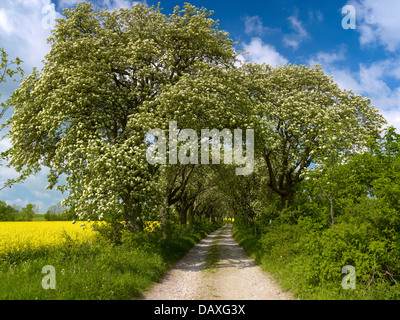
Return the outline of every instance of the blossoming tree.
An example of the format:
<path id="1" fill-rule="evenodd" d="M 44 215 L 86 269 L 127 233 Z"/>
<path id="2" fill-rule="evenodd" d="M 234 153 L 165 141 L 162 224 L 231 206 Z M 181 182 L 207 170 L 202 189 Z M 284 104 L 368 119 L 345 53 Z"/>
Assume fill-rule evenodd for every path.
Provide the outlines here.
<path id="1" fill-rule="evenodd" d="M 261 65 L 248 63 L 243 68 L 248 77 L 248 93 L 252 100 L 254 110 L 257 119 L 256 124 L 258 154 L 264 159 L 268 169 L 268 185 L 281 199 L 283 208 L 293 199 L 295 185 L 303 179 L 305 171 L 314 163 L 327 160 L 338 161 L 339 157 L 361 149 L 370 137 L 378 137 L 382 126 L 386 121 L 379 113 L 375 107 L 370 105 L 370 100 L 350 91 L 340 89 L 330 76 L 325 75 L 320 66 L 309 67 L 305 66 L 289 65 L 273 68 L 265 64 Z"/>
<path id="2" fill-rule="evenodd" d="M 211 12 L 187 4 L 181 9 L 177 6 L 171 16 L 165 16 L 159 7 L 138 4 L 129 9 L 122 9 L 111 12 L 104 10 L 95 11 L 90 3 L 81 2 L 74 8 L 63 12 L 64 17 L 58 20 L 50 38 L 51 51 L 46 55 L 42 71 L 35 71 L 24 80 L 12 102 L 15 111 L 10 121 L 10 138 L 13 146 L 10 152 L 10 164 L 20 171 L 27 167 L 34 173 L 44 166 L 50 167 L 49 188 L 56 187 L 70 193 L 62 205 L 69 205 L 82 219 L 93 215 L 102 218 L 113 215 L 124 219 L 131 231 L 141 230 L 144 213 L 151 204 L 154 196 L 152 175 L 155 171 L 146 160 L 145 132 L 156 126 L 154 105 L 148 102 L 156 101 L 163 92 L 185 75 L 195 76 L 198 69 L 196 61 L 210 66 L 234 64 L 235 52 L 226 33 L 218 30 L 218 24 L 210 18 Z M 56 186 L 61 174 L 66 174 L 66 185 Z"/>

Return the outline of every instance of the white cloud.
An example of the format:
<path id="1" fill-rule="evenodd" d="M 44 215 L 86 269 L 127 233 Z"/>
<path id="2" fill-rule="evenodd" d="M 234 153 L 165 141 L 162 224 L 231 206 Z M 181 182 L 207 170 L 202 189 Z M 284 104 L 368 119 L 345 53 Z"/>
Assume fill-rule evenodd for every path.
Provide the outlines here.
<path id="1" fill-rule="evenodd" d="M 309 11 L 309 18 L 311 21 L 315 20 L 319 22 L 322 22 L 324 19 L 323 13 L 319 10 L 315 11 L 316 12 L 312 11 Z"/>
<path id="2" fill-rule="evenodd" d="M 328 52 L 320 51 L 318 52 L 308 60 L 308 64 L 312 66 L 312 65 L 319 64 L 322 66 L 328 65 L 328 66 L 335 62 L 344 60 L 345 58 L 344 49 L 342 49 L 338 52 Z"/>
<path id="3" fill-rule="evenodd" d="M 378 61 L 368 64 L 364 63 L 360 63 L 355 70 L 350 70 L 349 68 L 340 66 L 340 62 L 346 59 L 347 52 L 342 48 L 336 52 L 319 52 L 311 57 L 308 61 L 309 66 L 316 63 L 321 64 L 322 68 L 327 75 L 332 75 L 335 82 L 343 89 L 352 90 L 357 94 L 370 98 L 372 103 L 387 120 L 389 125 L 393 125 L 400 133 L 400 83 L 397 82 L 400 80 L 400 58 L 390 58 Z"/>
<path id="4" fill-rule="evenodd" d="M 132 1 L 126 0 L 103 0 L 103 4 L 107 9 L 111 11 L 114 10 L 118 10 L 121 8 L 130 8 L 132 5 Z"/>
<path id="5" fill-rule="evenodd" d="M 330 67 L 332 68 L 324 69 L 329 76 L 333 76 L 334 81 L 338 84 L 341 89 L 351 90 L 358 94 L 362 94 L 363 90 L 358 79 L 357 78 L 357 74 L 353 74 L 352 71 L 347 68 L 340 68 Z"/>
<path id="6" fill-rule="evenodd" d="M 279 52 L 276 51 L 275 47 L 268 44 L 264 44 L 262 40 L 256 37 L 257 38 L 252 38 L 249 44 L 244 43 L 244 49 L 250 54 L 246 57 L 250 62 L 261 63 L 266 63 L 274 67 L 277 65 L 283 65 L 288 63 L 288 60 L 282 56 Z"/>
<path id="7" fill-rule="evenodd" d="M 8 167 L 5 166 L 6 162 L 2 162 L 0 165 L 0 189 L 8 179 L 11 179 L 16 178 L 20 175 L 12 168 Z M 8 138 L 4 138 L 0 140 L 0 152 L 3 152 L 7 150 L 11 147 L 10 139 Z"/>
<path id="8" fill-rule="evenodd" d="M 5 33 L 6 34 L 10 34 L 12 31 L 12 26 L 8 19 L 6 12 L 4 9 L 0 9 L 0 27 L 1 31 Z"/>
<path id="9" fill-rule="evenodd" d="M 101 0 L 97 1 L 92 1 L 94 9 L 95 8 L 99 8 L 103 9 L 104 8 L 110 11 L 122 9 L 120 8 L 131 8 L 132 5 L 136 5 L 137 3 L 141 3 L 141 1 L 121 0 Z M 64 9 L 62 8 L 67 8 L 76 7 L 77 3 L 83 0 L 60 0 L 58 4 L 59 11 L 60 10 Z M 144 4 L 147 1 L 143 1 Z"/>
<path id="10" fill-rule="evenodd" d="M 0 152 L 3 152 L 7 150 L 11 147 L 11 143 L 9 138 L 8 137 L 6 138 L 0 139 Z"/>
<path id="11" fill-rule="evenodd" d="M 8 200 L 1 200 L 4 201 L 9 205 L 11 205 L 15 204 L 20 206 L 21 207 L 25 207 L 29 202 L 29 201 L 25 199 L 17 198 L 18 199 Z"/>
<path id="12" fill-rule="evenodd" d="M 76 5 L 80 0 L 60 0 L 58 3 L 58 5 L 60 8 L 71 7 L 75 7 Z"/>
<path id="13" fill-rule="evenodd" d="M 380 112 L 388 122 L 388 125 L 393 125 L 396 129 L 397 133 L 400 133 L 400 111 L 399 109 L 383 110 L 381 108 Z"/>
<path id="14" fill-rule="evenodd" d="M 276 31 L 276 29 L 274 29 L 264 26 L 262 20 L 259 16 L 247 16 L 247 14 L 244 18 L 244 22 L 245 28 L 244 32 L 249 35 L 254 36 L 260 36 L 268 32 Z"/>
<path id="15" fill-rule="evenodd" d="M 356 19 L 357 23 L 356 28 L 360 33 L 360 45 L 381 45 L 387 50 L 393 52 L 400 48 L 400 25 L 399 21 L 400 11 L 400 1 L 396 0 L 382 0 L 378 1 L 374 0 L 354 0 L 352 1 L 348 2 L 356 7 Z"/>
<path id="16" fill-rule="evenodd" d="M 48 21 L 48 12 L 42 12 L 45 8 L 54 7 L 50 0 L 36 0 L 32 1 L 16 0 L 2 0 L 0 4 L 0 10 L 3 22 L 0 25 L 1 30 L 6 32 L 0 32 L 0 42 L 8 54 L 10 59 L 18 57 L 25 62 L 22 66 L 26 73 L 30 73 L 33 66 L 41 67 L 41 61 L 46 53 L 49 51 L 50 47 L 47 43 L 47 39 L 50 35 L 50 29 L 44 27 L 44 22 Z M 54 12 L 56 18 L 60 15 Z"/>
<path id="17" fill-rule="evenodd" d="M 5 201 L 9 204 L 15 203 L 24 206 L 28 203 L 38 204 L 41 212 L 45 212 L 50 205 L 60 202 L 67 196 L 56 190 L 46 190 L 46 186 L 48 185 L 47 176 L 49 169 L 45 168 L 35 175 L 28 178 L 22 183 L 16 184 L 11 188 L 6 188 L 0 191 L 0 199 Z M 0 178 L 2 183 L 7 178 L 16 177 L 19 175 L 11 168 L 7 168 L 4 166 L 0 166 Z"/>
<path id="18" fill-rule="evenodd" d="M 338 84 L 340 88 L 349 90 L 353 90 L 355 92 L 360 92 L 361 90 L 359 81 L 356 77 L 348 68 L 343 68 L 337 64 L 346 60 L 346 56 L 347 52 L 343 46 L 335 51 L 326 52 L 324 51 L 320 51 L 310 57 L 307 61 L 307 65 L 311 66 L 320 64 L 326 75 L 334 77 L 334 81 Z"/>
<path id="19" fill-rule="evenodd" d="M 47 210 L 49 206 L 57 203 L 53 203 L 49 205 L 45 203 L 42 201 L 36 200 L 32 202 L 31 202 L 26 199 L 16 198 L 18 199 L 7 199 L 2 201 L 5 201 L 8 205 L 12 205 L 15 204 L 21 207 L 21 208 L 26 207 L 26 205 L 30 203 L 33 204 L 37 205 L 39 208 L 38 213 L 46 213 Z"/>
<path id="20" fill-rule="evenodd" d="M 65 197 L 62 193 L 56 190 L 46 190 L 46 186 L 48 185 L 47 176 L 49 173 L 49 168 L 43 168 L 40 172 L 35 175 L 28 178 L 23 182 L 15 185 L 11 188 L 7 188 L 0 190 L 0 200 L 6 201 L 9 204 L 17 204 L 24 207 L 29 203 L 37 204 L 40 208 L 40 212 L 45 212 L 50 205 L 55 204 L 62 201 Z M 9 179 L 16 178 L 20 175 L 12 168 L 6 167 L 3 162 L 0 166 L 0 188 Z M 9 138 L 0 139 L 0 152 L 8 150 L 11 146 Z M 65 182 L 63 176 L 59 181 Z"/>
<path id="21" fill-rule="evenodd" d="M 292 29 L 293 29 L 293 32 L 284 36 L 283 38 L 283 42 L 287 47 L 291 47 L 295 50 L 297 49 L 302 42 L 310 37 L 302 22 L 294 15 L 288 18 L 289 21 Z"/>

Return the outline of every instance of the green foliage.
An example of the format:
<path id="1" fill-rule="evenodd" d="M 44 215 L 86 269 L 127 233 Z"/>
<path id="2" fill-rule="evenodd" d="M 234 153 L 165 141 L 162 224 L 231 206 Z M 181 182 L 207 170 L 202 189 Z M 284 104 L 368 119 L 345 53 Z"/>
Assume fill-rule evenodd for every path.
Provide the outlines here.
<path id="1" fill-rule="evenodd" d="M 22 79 L 24 72 L 20 66 L 22 62 L 18 57 L 14 60 L 9 60 L 8 55 L 2 46 L 0 48 L 0 84 L 6 82 L 8 77 L 14 81 L 18 81 L 17 80 L 14 75 L 19 75 Z M 5 102 L 0 102 L 0 119 L 1 119 L 10 106 L 12 99 L 16 97 L 18 93 L 14 92 L 9 99 Z M 7 180 L 0 188 L 0 190 L 7 187 L 11 187 L 15 183 L 20 182 L 26 177 L 25 172 L 19 176 L 19 177 Z M 8 155 L 8 151 L 3 151 L 0 155 L 1 160 L 6 159 Z M 5 124 L 3 122 L 0 126 L 0 131 L 4 128 Z M 4 217 L 0 218 L 1 219 L 4 219 Z M 1 98 L 1 91 L 0 96 Z"/>
<path id="2" fill-rule="evenodd" d="M 55 205 L 53 205 L 49 207 L 47 211 L 44 215 L 44 218 L 48 221 L 70 221 L 78 219 L 78 218 L 74 211 L 62 206 L 60 202 Z"/>
<path id="3" fill-rule="evenodd" d="M 307 178 L 298 187 L 295 200 L 289 208 L 281 210 L 271 205 L 264 210 L 257 221 L 258 234 L 248 234 L 253 231 L 244 225 L 240 220 L 235 220 L 235 235 L 240 242 L 259 262 L 265 268 L 277 276 L 281 284 L 303 299 L 400 299 L 400 239 L 400 215 L 398 199 L 399 186 L 398 167 L 400 158 L 399 145 L 399 135 L 390 127 L 385 130 L 382 138 L 369 143 L 369 148 L 362 153 L 353 154 L 340 163 L 333 165 L 323 163 L 307 174 Z M 356 290 L 344 290 L 340 284 L 344 276 L 341 271 L 345 265 L 352 265 L 356 271 Z M 333 226 L 330 219 L 330 199 L 325 195 L 332 190 L 333 208 L 335 215 L 335 223 Z"/>
<path id="4" fill-rule="evenodd" d="M 16 61 L 11 61 L 8 59 L 8 55 L 5 51 L 4 48 L 0 47 L 0 55 L 1 59 L 0 70 L 0 83 L 5 82 L 7 77 L 12 78 L 15 74 L 19 74 L 22 78 L 24 72 L 23 71 L 20 66 L 22 62 L 18 57 L 14 60 Z M 15 69 L 11 69 L 10 66 L 12 65 L 16 65 L 18 67 Z M 16 78 L 12 80 L 16 81 Z"/>
<path id="5" fill-rule="evenodd" d="M 159 118 L 168 99 L 175 100 L 168 93 L 173 93 L 179 100 L 182 88 L 188 89 L 188 83 L 194 81 L 199 90 L 208 79 L 209 70 L 216 74 L 215 82 L 225 75 L 223 70 L 235 62 L 236 54 L 227 33 L 218 30 L 218 23 L 211 18 L 212 12 L 187 4 L 182 8 L 176 7 L 170 16 L 163 15 L 159 7 L 150 7 L 139 3 L 131 8 L 112 11 L 102 10 L 95 11 L 90 2 L 81 2 L 74 8 L 64 11 L 50 37 L 51 49 L 46 58 L 41 72 L 35 71 L 25 78 L 11 103 L 15 111 L 10 121 L 10 136 L 13 146 L 9 152 L 10 162 L 18 172 L 26 168 L 36 173 L 43 165 L 50 167 L 49 188 L 56 187 L 60 175 L 67 174 L 66 185 L 57 188 L 68 191 L 69 197 L 63 202 L 83 219 L 97 217 L 104 218 L 110 213 L 117 213 L 120 219 L 125 220 L 131 231 L 135 232 L 141 229 L 140 222 L 149 205 L 157 208 L 155 185 L 158 178 L 152 176 L 158 171 L 147 164 L 146 156 L 145 132 L 159 125 Z M 192 114 L 187 110 L 182 110 L 186 114 Z"/>
<path id="6" fill-rule="evenodd" d="M 247 63 L 242 67 L 248 79 L 247 88 L 252 98 L 252 111 L 256 115 L 254 124 L 257 132 L 258 154 L 264 160 L 268 170 L 268 185 L 275 193 L 281 197 L 283 208 L 293 199 L 295 185 L 302 181 L 305 171 L 313 163 L 322 161 L 326 163 L 328 158 L 335 162 L 340 155 L 347 154 L 364 146 L 369 138 L 379 136 L 379 130 L 386 121 L 370 103 L 369 99 L 357 95 L 350 91 L 341 90 L 337 84 L 333 82 L 332 78 L 325 75 L 320 66 L 308 67 L 304 65 L 297 66 L 291 64 L 273 68 L 267 64 L 261 65 Z"/>
<path id="7" fill-rule="evenodd" d="M 12 78 L 16 75 L 20 75 L 21 79 L 23 77 L 24 73 L 24 72 L 20 66 L 22 62 L 18 57 L 13 61 L 8 59 L 8 55 L 2 46 L 1 48 L 0 46 L 0 60 L 1 58 L 0 67 L 0 84 L 7 81 L 7 77 L 11 79 Z M 5 112 L 8 108 L 8 107 L 7 103 L 1 103 L 0 105 L 2 109 L 0 113 L 0 118 L 2 117 Z M 11 68 L 12 65 L 16 66 L 16 68 Z M 13 81 L 17 81 L 16 77 L 15 79 L 14 77 Z M 1 98 L 1 93 L 0 96 Z"/>
<path id="8" fill-rule="evenodd" d="M 264 267 L 284 276 L 283 283 L 301 297 L 373 297 L 396 298 L 397 282 L 400 278 L 399 257 L 400 239 L 400 137 L 392 126 L 380 132 L 385 121 L 368 99 L 341 88 L 318 67 L 289 65 L 274 67 L 245 62 L 240 68 L 235 65 L 239 53 L 234 50 L 232 41 L 212 18 L 212 12 L 186 4 L 166 17 L 160 7 L 138 4 L 129 9 L 95 11 L 90 2 L 79 2 L 75 9 L 65 9 L 50 37 L 51 50 L 45 57 L 43 69 L 27 76 L 6 106 L 14 106 L 14 114 L 7 123 L 12 147 L 3 155 L 21 175 L 20 180 L 46 166 L 50 168 L 49 187 L 69 192 L 63 204 L 69 207 L 68 211 L 48 210 L 45 219 L 69 219 L 76 214 L 79 219 L 104 220 L 107 224 L 99 225 L 98 229 L 105 242 L 103 250 L 96 246 L 88 248 L 88 255 L 76 252 L 73 246 L 66 245 L 55 260 L 79 260 L 78 267 L 85 270 L 84 263 L 106 272 L 122 274 L 115 282 L 104 274 L 88 276 L 89 287 L 96 287 L 96 297 L 122 298 L 141 289 L 140 279 L 130 280 L 132 275 L 143 274 L 145 279 L 158 277 L 209 229 L 217 226 L 209 221 L 235 216 L 235 237 Z M 169 130 L 169 121 L 177 121 L 177 129 L 254 129 L 257 141 L 253 175 L 236 177 L 232 165 L 150 165 L 146 159 L 146 133 L 153 128 Z M 352 292 L 340 289 L 341 269 L 346 263 L 355 266 L 360 291 Z M 28 206 L 17 213 L 15 209 L 0 201 L 0 220 L 32 219 L 32 207 Z M 2 59 L 0 81 L 22 71 L 19 67 L 12 71 L 4 50 L 0 49 Z M 150 233 L 144 230 L 144 220 L 161 220 L 161 226 Z M 66 185 L 57 185 L 60 175 L 66 175 Z M 110 288 L 115 286 L 123 288 L 118 293 Z M 80 298 L 90 294 L 84 289 Z"/>
<path id="9" fill-rule="evenodd" d="M 12 221 L 16 220 L 16 216 L 17 210 L 8 205 L 7 205 L 5 201 L 0 201 L 0 221 Z"/>
<path id="10" fill-rule="evenodd" d="M 64 10 L 49 39 L 51 50 L 45 57 L 43 69 L 34 71 L 24 79 L 9 104 L 15 111 L 9 122 L 12 146 L 8 153 L 9 164 L 24 174 L 37 173 L 44 165 L 50 168 L 49 187 L 69 192 L 64 203 L 82 219 L 93 218 L 124 220 L 131 233 L 140 231 L 147 216 L 159 208 L 162 224 L 168 220 L 172 209 L 179 211 L 181 223 L 185 224 L 187 212 L 199 216 L 220 218 L 217 202 L 231 202 L 227 199 L 226 184 L 235 185 L 237 203 L 230 208 L 254 221 L 263 209 L 262 193 L 269 189 L 281 198 L 283 207 L 293 198 L 296 185 L 302 181 L 305 170 L 315 161 L 365 145 L 366 139 L 377 134 L 384 121 L 367 99 L 341 89 L 320 68 L 291 65 L 273 68 L 267 65 L 246 63 L 239 67 L 235 66 L 238 55 L 227 32 L 219 30 L 219 22 L 212 19 L 213 12 L 186 3 L 183 8 L 175 7 L 172 15 L 164 16 L 160 7 L 138 4 L 129 9 L 95 11 L 91 2 L 79 2 L 75 8 Z M 208 128 L 255 129 L 258 141 L 257 172 L 252 178 L 233 177 L 219 183 L 214 174 L 221 178 L 226 168 L 211 169 L 197 186 L 192 182 L 200 175 L 192 172 L 204 170 L 152 165 L 146 161 L 146 132 L 154 128 L 167 129 L 169 121 L 178 121 L 178 129 L 189 128 L 196 130 Z M 66 185 L 56 185 L 61 174 L 67 175 Z M 210 190 L 216 186 L 223 190 L 216 197 Z"/>
<path id="11" fill-rule="evenodd" d="M 34 211 L 34 205 L 32 204 L 27 204 L 27 206 L 21 209 L 21 210 L 19 213 L 20 219 L 24 221 L 31 221 L 33 217 L 35 212 Z"/>
<path id="12" fill-rule="evenodd" d="M 117 244 L 106 239 L 102 238 L 92 242 L 78 245 L 73 239 L 67 237 L 65 245 L 53 250 L 48 249 L 40 251 L 15 253 L 0 259 L 0 282 L 4 285 L 0 286 L 0 299 L 5 300 L 33 300 L 37 299 L 64 300 L 128 300 L 140 297 L 141 293 L 147 289 L 154 283 L 160 280 L 167 270 L 197 242 L 220 225 L 209 223 L 201 223 L 192 228 L 185 228 L 178 226 L 173 233 L 173 237 L 167 239 L 163 238 L 160 232 L 125 233 L 121 243 Z M 43 290 L 41 283 L 44 276 L 40 270 L 46 265 L 54 266 L 56 273 L 56 290 Z"/>
<path id="13" fill-rule="evenodd" d="M 62 212 L 61 214 L 50 213 L 48 210 L 43 216 L 45 220 L 50 221 L 71 221 L 77 219 L 76 215 L 69 213 L 69 211 Z"/>
<path id="14" fill-rule="evenodd" d="M 370 224 L 364 223 L 355 228 L 353 223 L 340 222 L 333 227 L 318 228 L 308 219 L 295 224 L 281 224 L 270 228 L 269 232 L 257 237 L 251 234 L 251 229 L 244 229 L 235 225 L 234 236 L 245 249 L 252 256 L 266 269 L 275 275 L 282 287 L 289 290 L 302 299 L 398 299 L 399 288 L 397 284 L 399 277 L 399 257 L 397 245 L 392 241 L 384 237 L 377 236 L 377 230 Z M 340 271 L 344 265 L 353 265 L 356 270 L 356 290 L 344 290 L 340 284 L 344 276 Z"/>
<path id="15" fill-rule="evenodd" d="M 19 210 L 15 207 L 8 205 L 7 205 L 5 201 L 0 201 L 0 221 L 32 221 L 34 215 L 37 208 L 37 206 L 33 204 L 26 204 L 28 205 L 20 210 Z"/>

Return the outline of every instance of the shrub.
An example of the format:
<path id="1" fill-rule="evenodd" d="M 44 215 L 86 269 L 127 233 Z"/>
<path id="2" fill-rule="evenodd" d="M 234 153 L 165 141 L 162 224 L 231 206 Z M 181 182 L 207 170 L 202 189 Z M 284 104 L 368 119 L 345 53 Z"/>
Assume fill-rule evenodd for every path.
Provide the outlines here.
<path id="1" fill-rule="evenodd" d="M 296 212 L 289 208 L 274 217 L 271 224 L 268 219 L 261 217 L 258 222 L 261 235 L 250 234 L 252 230 L 235 221 L 234 236 L 247 252 L 257 259 L 262 266 L 274 274 L 285 288 L 290 290 L 301 298 L 358 299 L 399 299 L 400 292 L 397 283 L 400 278 L 400 243 L 398 227 L 398 213 L 392 208 L 383 206 L 379 207 L 379 202 L 374 199 L 365 198 L 354 204 L 343 208 L 343 213 L 333 226 L 318 215 L 310 214 L 293 219 Z M 341 285 L 342 280 L 345 275 L 341 272 L 344 265 L 352 265 L 356 271 L 356 285 L 359 290 L 344 290 Z"/>

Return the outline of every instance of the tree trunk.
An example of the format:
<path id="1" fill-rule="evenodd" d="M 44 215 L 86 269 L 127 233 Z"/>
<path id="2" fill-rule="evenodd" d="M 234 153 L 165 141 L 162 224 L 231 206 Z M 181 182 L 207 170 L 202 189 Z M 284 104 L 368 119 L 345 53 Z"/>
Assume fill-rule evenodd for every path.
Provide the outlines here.
<path id="1" fill-rule="evenodd" d="M 167 194 L 164 198 L 163 203 L 160 209 L 160 220 L 161 226 L 163 230 L 163 237 L 165 238 L 167 237 L 166 230 L 167 224 L 169 220 L 169 207 L 170 209 L 169 201 L 169 197 Z"/>
<path id="2" fill-rule="evenodd" d="M 130 232 L 135 233 L 143 230 L 144 229 L 144 225 L 142 220 L 140 218 L 139 213 L 135 213 L 124 210 L 124 218 L 127 227 Z"/>
<path id="3" fill-rule="evenodd" d="M 334 225 L 334 218 L 333 203 L 333 195 L 331 191 L 330 196 L 330 205 L 331 221 L 333 227 Z"/>
<path id="4" fill-rule="evenodd" d="M 180 221 L 181 225 L 186 225 L 187 223 L 187 211 L 186 207 L 182 207 L 184 208 L 180 208 L 179 213 Z"/>
<path id="5" fill-rule="evenodd" d="M 169 206 L 165 206 L 163 205 L 160 209 L 160 216 L 161 224 L 165 224 L 169 219 Z"/>
<path id="6" fill-rule="evenodd" d="M 288 194 L 290 195 L 280 195 L 281 204 L 281 208 L 282 210 L 288 208 L 290 204 L 292 198 L 292 194 Z"/>
<path id="7" fill-rule="evenodd" d="M 189 210 L 188 214 L 188 218 L 189 226 L 192 227 L 194 223 L 194 216 L 195 210 L 194 212 L 193 207 L 190 207 Z"/>
<path id="8" fill-rule="evenodd" d="M 130 232 L 135 233 L 143 230 L 144 226 L 143 222 L 141 218 L 141 206 L 140 206 L 135 210 L 132 205 L 132 201 L 128 195 L 124 195 L 122 198 L 123 212 L 123 218 L 125 221 L 127 227 Z M 129 191 L 128 189 L 128 193 L 129 195 Z"/>

